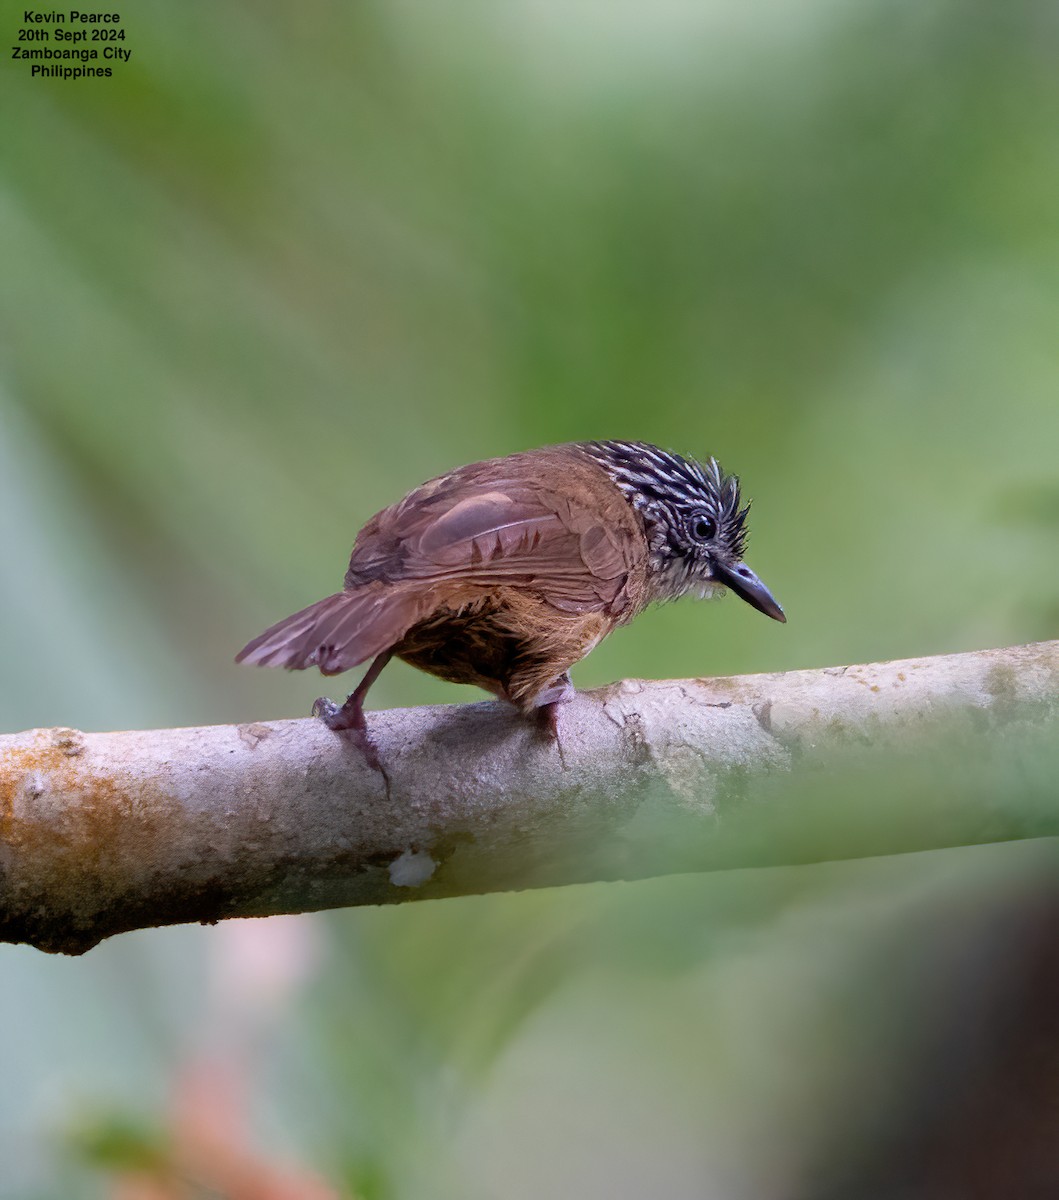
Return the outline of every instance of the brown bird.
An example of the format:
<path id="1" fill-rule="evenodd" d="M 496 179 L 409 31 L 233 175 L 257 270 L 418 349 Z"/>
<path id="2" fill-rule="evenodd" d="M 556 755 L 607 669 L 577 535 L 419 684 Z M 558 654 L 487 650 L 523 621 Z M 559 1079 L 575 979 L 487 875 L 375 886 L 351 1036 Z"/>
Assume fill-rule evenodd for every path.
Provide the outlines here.
<path id="1" fill-rule="evenodd" d="M 783 610 L 757 576 L 743 563 L 748 506 L 740 508 L 739 479 L 724 474 L 714 458 L 703 465 L 644 442 L 605 441 L 559 445 L 468 465 L 427 482 L 370 519 L 357 536 L 342 590 L 275 624 L 243 648 L 235 661 L 294 669 L 316 666 L 329 676 L 374 659 L 362 681 L 342 706 L 320 698 L 312 710 L 334 730 L 352 730 L 371 761 L 378 763 L 366 734 L 363 704 L 368 689 L 393 655 L 444 680 L 479 685 L 527 714 L 538 712 L 543 728 L 554 736 L 558 706 L 574 695 L 568 671 L 617 626 L 628 623 L 649 604 L 693 592 L 703 597 L 727 587 L 767 616 L 785 622 Z"/>

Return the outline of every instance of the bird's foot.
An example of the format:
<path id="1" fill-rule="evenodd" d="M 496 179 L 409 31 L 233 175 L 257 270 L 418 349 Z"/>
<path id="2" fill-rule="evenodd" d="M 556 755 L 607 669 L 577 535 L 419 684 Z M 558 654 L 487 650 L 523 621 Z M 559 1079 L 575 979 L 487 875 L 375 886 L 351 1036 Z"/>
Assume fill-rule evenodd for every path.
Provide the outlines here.
<path id="1" fill-rule="evenodd" d="M 333 731 L 358 730 L 366 730 L 366 722 L 361 704 L 354 701 L 354 696 L 350 696 L 343 705 L 339 706 L 332 700 L 326 697 L 320 697 L 313 704 L 311 714 L 319 719 Z"/>
<path id="2" fill-rule="evenodd" d="M 561 706 L 571 701 L 576 693 L 568 674 L 564 673 L 559 676 L 542 692 L 536 698 L 536 716 L 538 732 L 545 740 L 558 743 L 559 738 L 558 717 Z"/>
<path id="3" fill-rule="evenodd" d="M 551 742 L 557 742 L 559 737 L 558 718 L 559 710 L 561 706 L 559 702 L 551 702 L 546 704 L 538 706 L 535 711 L 535 716 L 538 734 L 545 740 Z"/>
<path id="4" fill-rule="evenodd" d="M 390 780 L 382 764 L 375 746 L 368 734 L 363 705 L 367 692 L 390 659 L 392 652 L 386 651 L 376 656 L 357 688 L 347 698 L 340 707 L 327 697 L 318 698 L 313 705 L 311 714 L 321 719 L 332 731 L 348 734 L 348 741 L 360 750 L 369 766 L 383 775 L 389 795 Z"/>
<path id="5" fill-rule="evenodd" d="M 388 777 L 379 757 L 377 750 L 368 733 L 360 698 L 354 692 L 341 707 L 327 697 L 317 698 L 312 707 L 312 715 L 318 718 L 331 730 L 347 735 L 346 740 L 360 750 L 368 766 L 377 771 L 388 781 Z"/>

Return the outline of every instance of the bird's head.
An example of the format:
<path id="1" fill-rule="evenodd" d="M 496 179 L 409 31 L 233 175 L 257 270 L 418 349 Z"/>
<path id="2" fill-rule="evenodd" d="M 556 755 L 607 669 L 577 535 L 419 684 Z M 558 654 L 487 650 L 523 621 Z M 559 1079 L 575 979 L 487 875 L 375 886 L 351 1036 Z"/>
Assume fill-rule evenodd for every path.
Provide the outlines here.
<path id="1" fill-rule="evenodd" d="M 582 449 L 604 469 L 644 520 L 650 553 L 649 582 L 655 600 L 666 600 L 692 592 L 705 596 L 727 587 L 761 612 L 784 623 L 785 613 L 768 589 L 742 560 L 747 539 L 746 520 L 750 504 L 741 507 L 739 478 L 724 473 L 714 458 L 702 464 L 646 443 L 617 441 L 582 443 Z"/>

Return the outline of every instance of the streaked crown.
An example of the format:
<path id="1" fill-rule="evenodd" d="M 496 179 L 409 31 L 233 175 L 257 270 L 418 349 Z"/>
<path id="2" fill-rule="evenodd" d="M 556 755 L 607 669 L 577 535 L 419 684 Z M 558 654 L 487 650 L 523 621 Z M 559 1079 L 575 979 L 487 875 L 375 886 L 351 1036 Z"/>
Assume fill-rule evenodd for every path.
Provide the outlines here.
<path id="1" fill-rule="evenodd" d="M 619 441 L 581 443 L 583 449 L 603 467 L 636 507 L 648 520 L 661 521 L 672 527 L 674 550 L 678 550 L 689 540 L 680 533 L 690 533 L 692 545 L 708 540 L 719 542 L 733 559 L 742 559 L 747 541 L 746 519 L 750 505 L 740 508 L 740 487 L 738 477 L 725 474 L 716 460 L 712 457 L 704 464 L 647 443 Z M 695 537 L 696 519 L 701 515 L 703 523 Z M 702 537 L 712 522 L 713 530 L 709 538 Z"/>

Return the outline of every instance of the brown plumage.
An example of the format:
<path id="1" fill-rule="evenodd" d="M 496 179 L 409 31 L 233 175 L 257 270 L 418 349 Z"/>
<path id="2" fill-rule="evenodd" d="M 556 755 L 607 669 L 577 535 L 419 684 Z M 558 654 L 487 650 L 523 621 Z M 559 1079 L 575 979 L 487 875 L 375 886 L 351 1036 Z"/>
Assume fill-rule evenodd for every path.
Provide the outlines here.
<path id="1" fill-rule="evenodd" d="M 314 710 L 333 727 L 364 731 L 363 696 L 391 654 L 446 680 L 480 686 L 527 712 L 542 708 L 553 730 L 556 707 L 573 692 L 566 672 L 616 626 L 626 623 L 653 600 L 727 583 L 768 614 L 784 620 L 778 604 L 740 562 L 746 510 L 738 511 L 738 484 L 711 462 L 707 468 L 641 443 L 611 442 L 555 446 L 465 466 L 426 483 L 370 519 L 357 536 L 343 589 L 271 627 L 241 650 L 236 661 L 297 669 L 315 666 L 330 676 L 374 658 L 371 670 L 342 708 L 320 700 Z"/>

